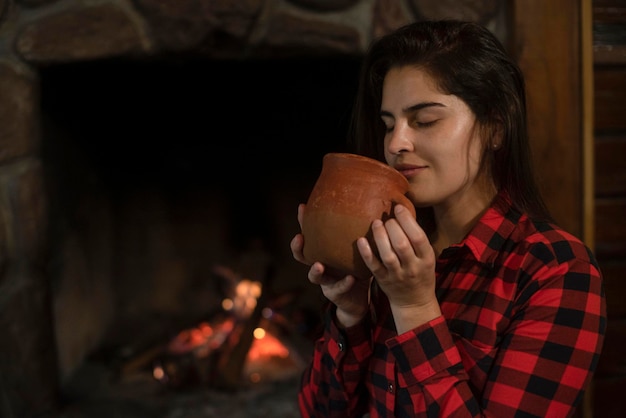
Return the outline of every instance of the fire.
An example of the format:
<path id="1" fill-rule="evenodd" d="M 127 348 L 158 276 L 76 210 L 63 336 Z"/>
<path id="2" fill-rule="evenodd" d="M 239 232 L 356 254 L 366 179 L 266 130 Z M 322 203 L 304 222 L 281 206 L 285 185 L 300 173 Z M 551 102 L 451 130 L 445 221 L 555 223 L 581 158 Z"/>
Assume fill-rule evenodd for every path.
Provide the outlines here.
<path id="1" fill-rule="evenodd" d="M 273 357 L 287 358 L 289 355 L 289 351 L 285 345 L 281 343 L 278 339 L 271 334 L 266 332 L 263 328 L 257 328 L 254 332 L 255 339 L 250 348 L 247 359 L 249 361 L 256 361 Z"/>
<path id="2" fill-rule="evenodd" d="M 249 317 L 255 308 L 259 297 L 261 296 L 262 286 L 260 282 L 247 279 L 242 279 L 237 284 L 235 288 L 235 293 L 234 300 L 230 299 L 225 299 L 222 304 L 223 307 L 231 307 L 227 310 L 233 311 L 237 316 L 245 318 Z"/>
<path id="3" fill-rule="evenodd" d="M 234 328 L 235 322 L 233 318 L 226 318 L 221 322 L 211 325 L 206 322 L 202 322 L 196 327 L 182 331 L 171 340 L 168 345 L 168 352 L 175 354 L 182 354 L 195 351 L 202 356 L 207 355 L 212 351 L 220 347 Z"/>
<path id="4" fill-rule="evenodd" d="M 246 279 L 233 280 L 230 294 L 232 297 L 223 299 L 222 304 L 223 311 L 209 322 L 201 322 L 196 326 L 182 331 L 168 342 L 167 351 L 170 356 L 168 361 L 153 365 L 152 373 L 154 378 L 162 382 L 174 382 L 180 384 L 186 376 L 195 374 L 211 380 L 212 354 L 217 355 L 219 359 L 228 359 L 229 351 L 236 346 L 241 335 L 242 325 L 251 320 L 262 291 L 262 282 Z M 288 347 L 272 334 L 273 312 L 268 306 L 261 311 L 262 319 L 252 333 L 252 341 L 245 357 L 241 357 L 243 368 L 243 374 L 247 376 L 250 382 L 255 383 L 275 377 L 293 370 L 295 366 Z M 198 368 L 194 373 L 188 373 L 189 363 Z M 196 358 L 194 362 L 188 363 L 189 356 Z"/>

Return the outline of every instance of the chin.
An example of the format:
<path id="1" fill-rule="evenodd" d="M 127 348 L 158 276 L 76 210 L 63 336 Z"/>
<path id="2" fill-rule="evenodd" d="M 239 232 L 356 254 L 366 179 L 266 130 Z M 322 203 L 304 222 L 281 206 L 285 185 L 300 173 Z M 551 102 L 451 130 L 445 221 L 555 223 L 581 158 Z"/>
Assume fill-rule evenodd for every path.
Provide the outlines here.
<path id="1" fill-rule="evenodd" d="M 409 190 L 406 195 L 411 201 L 416 208 L 425 208 L 434 206 L 440 203 L 442 201 L 432 196 L 425 196 L 425 193 L 421 192 L 417 190 Z"/>

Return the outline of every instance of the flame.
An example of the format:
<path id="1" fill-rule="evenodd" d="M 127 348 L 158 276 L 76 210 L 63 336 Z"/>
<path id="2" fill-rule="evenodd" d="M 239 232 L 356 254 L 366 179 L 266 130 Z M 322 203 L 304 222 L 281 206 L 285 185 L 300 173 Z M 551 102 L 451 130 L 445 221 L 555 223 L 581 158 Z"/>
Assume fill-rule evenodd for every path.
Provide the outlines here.
<path id="1" fill-rule="evenodd" d="M 222 305 L 223 309 L 234 312 L 238 317 L 249 317 L 255 308 L 262 291 L 262 282 L 249 280 L 244 278 L 238 282 L 235 288 L 235 295 L 233 299 L 227 298 L 222 301 Z"/>
<path id="2" fill-rule="evenodd" d="M 289 355 L 289 351 L 285 345 L 283 344 L 275 337 L 261 328 L 257 328 L 254 332 L 255 338 L 248 353 L 247 361 L 257 361 L 266 358 L 276 357 L 287 358 Z"/>
<path id="3" fill-rule="evenodd" d="M 200 356 L 204 356 L 208 354 L 213 350 L 221 346 L 227 337 L 233 330 L 235 322 L 233 318 L 226 318 L 221 322 L 211 325 L 206 322 L 202 322 L 196 327 L 182 331 L 169 342 L 168 349 L 171 353 L 181 354 L 196 350 L 199 352 Z"/>
<path id="4" fill-rule="evenodd" d="M 167 348 L 170 353 L 179 355 L 190 353 L 199 359 L 207 357 L 226 342 L 234 331 L 237 324 L 250 317 L 256 307 L 262 291 L 262 282 L 245 279 L 240 279 L 234 287 L 231 298 L 225 298 L 222 302 L 222 309 L 230 314 L 214 319 L 211 323 L 203 322 L 192 328 L 181 331 L 170 341 Z M 284 359 L 289 359 L 290 353 L 288 348 L 276 337 L 262 327 L 258 327 L 253 332 L 254 338 L 246 356 L 248 377 L 252 383 L 257 383 L 273 373 L 267 366 L 274 361 L 280 361 L 284 368 Z M 166 364 L 153 367 L 153 377 L 165 383 L 174 371 L 169 370 L 168 366 L 177 367 L 173 364 Z M 262 317 L 271 321 L 275 315 L 271 308 L 265 307 L 262 312 Z"/>

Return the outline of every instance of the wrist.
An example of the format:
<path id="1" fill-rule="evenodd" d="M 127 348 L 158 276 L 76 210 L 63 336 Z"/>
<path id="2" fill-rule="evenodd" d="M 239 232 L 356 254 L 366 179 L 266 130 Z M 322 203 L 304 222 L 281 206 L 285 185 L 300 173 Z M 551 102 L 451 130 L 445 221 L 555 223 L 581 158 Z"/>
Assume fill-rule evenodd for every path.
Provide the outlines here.
<path id="1" fill-rule="evenodd" d="M 339 308 L 337 308 L 335 312 L 335 317 L 339 326 L 343 328 L 349 328 L 356 325 L 361 322 L 368 312 L 367 308 L 360 314 L 349 313 Z"/>
<path id="2" fill-rule="evenodd" d="M 442 314 L 440 307 L 436 300 L 423 305 L 395 306 L 391 305 L 391 309 L 398 334 L 401 334 L 418 327 L 441 316 Z"/>

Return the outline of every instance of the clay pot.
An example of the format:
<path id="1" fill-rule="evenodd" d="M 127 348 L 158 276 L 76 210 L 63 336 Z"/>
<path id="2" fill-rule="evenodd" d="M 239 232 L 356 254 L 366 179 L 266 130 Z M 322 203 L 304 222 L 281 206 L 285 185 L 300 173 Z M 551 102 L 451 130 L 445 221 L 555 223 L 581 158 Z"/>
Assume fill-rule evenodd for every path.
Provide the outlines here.
<path id="1" fill-rule="evenodd" d="M 393 206 L 398 203 L 405 206 L 415 214 L 414 206 L 405 195 L 409 186 L 408 180 L 396 170 L 382 162 L 355 154 L 341 153 L 329 153 L 324 156 L 321 172 L 308 199 L 302 222 L 302 232 L 304 236 L 304 256 L 309 263 L 319 261 L 332 273 L 340 276 L 351 274 L 359 278 L 369 278 L 372 274 L 363 261 L 356 245 L 356 239 L 365 236 L 370 238 L 370 244 L 374 245 L 371 236 L 371 222 L 376 219 L 385 220 L 393 216 Z"/>

